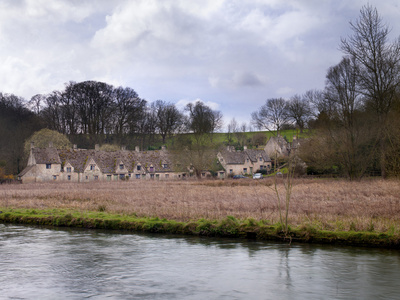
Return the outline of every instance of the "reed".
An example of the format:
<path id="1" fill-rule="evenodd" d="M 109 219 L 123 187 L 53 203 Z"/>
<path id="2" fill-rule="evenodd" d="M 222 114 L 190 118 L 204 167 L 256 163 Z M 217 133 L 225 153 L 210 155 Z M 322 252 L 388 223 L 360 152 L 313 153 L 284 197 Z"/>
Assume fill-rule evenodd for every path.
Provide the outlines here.
<path id="1" fill-rule="evenodd" d="M 41 183 L 17 185 L 0 185 L 0 207 L 6 208 L 51 209 L 70 209 L 84 211 L 95 211 L 126 215 L 134 215 L 138 217 L 151 217 L 186 222 L 202 219 L 222 221 L 229 216 L 242 220 L 251 219 L 271 224 L 279 223 L 279 214 L 276 196 L 271 188 L 272 180 L 265 179 L 258 181 L 249 180 L 237 181 L 233 180 L 167 181 L 163 182 L 135 180 L 122 182 L 64 183 Z M 400 231 L 400 181 L 392 180 L 368 179 L 358 182 L 330 179 L 294 179 L 291 205 L 288 217 L 290 226 L 312 226 L 319 230 L 389 232 L 397 235 Z M 277 189 L 283 189 L 282 185 Z"/>

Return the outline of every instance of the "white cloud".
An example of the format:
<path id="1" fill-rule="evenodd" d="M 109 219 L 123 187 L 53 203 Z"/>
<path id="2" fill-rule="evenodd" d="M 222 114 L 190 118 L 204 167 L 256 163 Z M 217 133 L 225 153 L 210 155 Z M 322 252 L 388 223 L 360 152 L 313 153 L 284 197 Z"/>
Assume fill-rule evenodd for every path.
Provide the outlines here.
<path id="1" fill-rule="evenodd" d="M 218 103 L 210 101 L 203 101 L 202 99 L 198 98 L 193 100 L 187 99 L 182 99 L 180 100 L 175 104 L 178 109 L 182 110 L 190 103 L 194 104 L 197 102 L 201 102 L 207 106 L 214 110 L 218 110 L 220 106 Z"/>

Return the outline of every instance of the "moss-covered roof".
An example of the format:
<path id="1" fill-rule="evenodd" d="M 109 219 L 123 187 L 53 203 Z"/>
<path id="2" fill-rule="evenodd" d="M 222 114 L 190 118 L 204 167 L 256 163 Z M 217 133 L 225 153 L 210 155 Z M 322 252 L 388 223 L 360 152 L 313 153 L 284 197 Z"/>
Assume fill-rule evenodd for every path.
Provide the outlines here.
<path id="1" fill-rule="evenodd" d="M 246 159 L 250 159 L 252 162 L 256 162 L 261 156 L 263 159 L 263 161 L 271 161 L 267 153 L 263 150 L 247 149 L 248 150 L 240 151 L 233 151 L 225 150 L 220 152 L 220 153 L 225 161 L 226 164 L 244 164 L 246 161 Z"/>
<path id="2" fill-rule="evenodd" d="M 60 160 L 64 163 L 68 161 L 74 168 L 78 172 L 82 173 L 92 158 L 93 160 L 103 173 L 116 173 L 121 162 L 124 166 L 124 168 L 130 172 L 133 172 L 138 164 L 147 169 L 148 172 L 171 172 L 172 170 L 172 164 L 167 151 L 152 151 L 140 152 L 123 150 L 113 151 L 112 152 L 97 150 L 71 149 L 67 150 L 58 150 Z M 153 167 L 152 171 L 150 169 L 151 165 Z M 165 169 L 164 166 L 168 166 Z"/>

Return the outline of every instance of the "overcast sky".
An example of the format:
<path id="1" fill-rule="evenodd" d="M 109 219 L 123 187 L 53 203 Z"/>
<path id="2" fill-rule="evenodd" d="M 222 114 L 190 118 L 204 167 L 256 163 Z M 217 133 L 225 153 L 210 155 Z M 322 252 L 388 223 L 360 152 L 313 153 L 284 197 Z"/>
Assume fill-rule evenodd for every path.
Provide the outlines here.
<path id="1" fill-rule="evenodd" d="M 259 108 L 269 98 L 280 97 L 289 98 L 295 94 L 301 94 L 310 89 L 323 89 L 327 69 L 340 61 L 342 54 L 339 50 L 340 38 L 351 34 L 349 22 L 358 18 L 360 9 L 367 1 L 355 0 L 138 0 L 0 0 L 0 92 L 13 93 L 28 100 L 36 94 L 46 94 L 54 90 L 62 90 L 66 82 L 91 80 L 102 81 L 116 86 L 131 87 L 143 98 L 150 102 L 160 99 L 175 103 L 181 108 L 187 103 L 198 99 L 223 113 L 226 125 L 234 116 L 239 122 L 250 122 L 251 113 Z M 391 38 L 400 36 L 400 5 L 398 0 L 368 0 L 370 4 L 376 7 L 383 18 L 392 28 Z"/>

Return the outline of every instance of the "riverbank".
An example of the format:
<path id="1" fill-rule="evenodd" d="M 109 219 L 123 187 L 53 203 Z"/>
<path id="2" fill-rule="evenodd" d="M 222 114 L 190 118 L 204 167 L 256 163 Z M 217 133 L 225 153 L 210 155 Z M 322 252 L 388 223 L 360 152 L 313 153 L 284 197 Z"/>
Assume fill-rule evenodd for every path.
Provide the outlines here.
<path id="1" fill-rule="evenodd" d="M 114 183 L 103 182 L 87 184 L 63 184 L 47 183 L 0 186 L 0 222 L 42 225 L 108 229 L 228 237 L 250 238 L 381 247 L 400 248 L 400 187 L 398 181 L 380 180 L 367 180 L 360 182 L 350 182 L 342 180 L 299 179 L 295 181 L 289 214 L 290 233 L 286 235 L 282 233 L 282 228 L 279 224 L 279 214 L 276 196 L 271 188 L 272 181 L 264 180 L 252 180 L 145 182 L 134 181 Z"/>
<path id="2" fill-rule="evenodd" d="M 292 226 L 287 234 L 283 232 L 280 224 L 270 224 L 264 221 L 257 221 L 253 219 L 239 220 L 231 216 L 219 221 L 202 219 L 190 222 L 182 222 L 156 218 L 139 218 L 134 215 L 118 215 L 101 212 L 85 212 L 69 210 L 43 210 L 2 208 L 0 215 L 0 223 L 6 223 L 77 228 L 113 230 L 135 232 L 144 232 L 170 234 L 195 235 L 200 236 L 223 237 L 280 241 L 289 242 L 298 242 L 330 244 L 372 247 L 379 247 L 400 249 L 400 235 L 391 233 L 329 231 L 319 230 L 308 223 L 294 228 Z"/>

